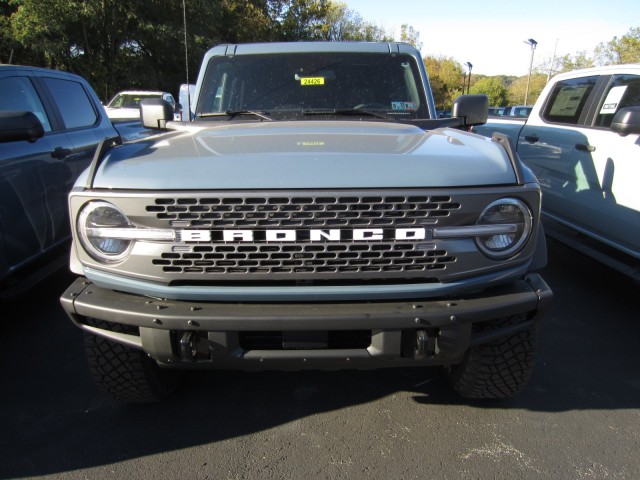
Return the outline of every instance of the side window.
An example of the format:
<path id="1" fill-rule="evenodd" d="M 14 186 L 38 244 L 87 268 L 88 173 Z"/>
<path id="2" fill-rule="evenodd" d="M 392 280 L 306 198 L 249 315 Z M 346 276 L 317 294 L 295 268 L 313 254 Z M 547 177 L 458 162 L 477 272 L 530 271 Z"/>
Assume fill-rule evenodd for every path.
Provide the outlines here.
<path id="1" fill-rule="evenodd" d="M 236 67 L 231 61 L 225 59 L 216 63 L 210 62 L 207 69 L 206 75 L 196 108 L 197 113 L 215 113 L 224 111 L 231 107 L 231 99 L 235 89 L 234 88 L 235 83 L 230 80 L 235 77 Z"/>
<path id="2" fill-rule="evenodd" d="M 35 114 L 43 125 L 45 132 L 51 132 L 51 126 L 40 99 L 28 77 L 11 77 L 0 79 L 0 111 L 29 111 Z"/>
<path id="3" fill-rule="evenodd" d="M 555 85 L 550 95 L 549 101 L 545 107 L 542 115 L 545 120 L 552 123 L 558 123 L 576 125 L 578 122 L 588 98 L 596 83 L 598 76 L 591 76 L 560 81 Z"/>
<path id="4" fill-rule="evenodd" d="M 97 121 L 97 115 L 89 98 L 86 92 L 80 83 L 74 81 L 58 79 L 44 76 L 43 80 L 51 92 L 63 118 L 66 128 L 69 129 L 92 126 Z"/>
<path id="5" fill-rule="evenodd" d="M 598 108 L 594 126 L 603 127 L 610 127 L 613 118 L 615 114 L 619 109 L 632 106 L 640 106 L 640 75 L 617 75 L 613 77 Z"/>

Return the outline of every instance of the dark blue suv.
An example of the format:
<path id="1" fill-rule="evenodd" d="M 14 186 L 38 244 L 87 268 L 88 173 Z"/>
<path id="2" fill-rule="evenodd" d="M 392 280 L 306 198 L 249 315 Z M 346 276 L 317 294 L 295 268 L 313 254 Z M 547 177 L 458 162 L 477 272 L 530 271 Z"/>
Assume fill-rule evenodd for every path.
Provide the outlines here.
<path id="1" fill-rule="evenodd" d="M 0 299 L 10 298 L 24 291 L 51 272 L 68 262 L 68 249 L 70 237 L 67 196 L 79 174 L 88 166 L 100 141 L 118 136 L 99 99 L 87 81 L 78 75 L 48 69 L 0 64 Z"/>

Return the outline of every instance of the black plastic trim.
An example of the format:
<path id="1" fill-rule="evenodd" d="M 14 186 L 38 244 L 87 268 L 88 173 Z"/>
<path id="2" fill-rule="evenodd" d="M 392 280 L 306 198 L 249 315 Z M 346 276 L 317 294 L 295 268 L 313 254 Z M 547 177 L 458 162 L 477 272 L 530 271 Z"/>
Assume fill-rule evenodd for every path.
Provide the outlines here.
<path id="1" fill-rule="evenodd" d="M 337 330 L 394 329 L 436 327 L 473 323 L 525 312 L 533 312 L 546 308 L 552 297 L 551 290 L 538 274 L 530 274 L 525 279 L 488 289 L 478 294 L 456 299 L 426 299 L 413 301 L 297 303 L 235 303 L 162 300 L 117 292 L 99 287 L 84 278 L 78 278 L 65 292 L 61 298 L 62 307 L 75 320 L 79 317 L 106 319 L 113 322 L 156 329 L 209 331 L 286 330 Z"/>
<path id="2" fill-rule="evenodd" d="M 491 139 L 496 142 L 503 146 L 508 156 L 514 171 L 516 177 L 516 181 L 517 185 L 524 185 L 524 177 L 520 160 L 517 156 L 516 151 L 514 147 L 512 139 L 508 136 L 504 134 L 495 131 L 492 135 Z"/>
<path id="3" fill-rule="evenodd" d="M 100 141 L 95 151 L 94 156 L 90 165 L 89 168 L 86 188 L 93 189 L 96 174 L 98 169 L 104 158 L 106 152 L 113 146 L 122 144 L 122 138 L 118 135 L 113 137 L 108 137 Z"/>

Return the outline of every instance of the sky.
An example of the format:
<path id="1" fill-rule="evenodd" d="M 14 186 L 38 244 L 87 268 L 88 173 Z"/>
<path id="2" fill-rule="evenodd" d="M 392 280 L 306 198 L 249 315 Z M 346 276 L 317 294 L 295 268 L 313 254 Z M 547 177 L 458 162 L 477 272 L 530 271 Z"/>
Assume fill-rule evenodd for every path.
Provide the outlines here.
<path id="1" fill-rule="evenodd" d="M 416 0 L 340 0 L 347 4 L 347 8 L 360 14 L 364 21 L 375 23 L 399 40 L 401 25 L 408 24 L 420 33 L 421 55 L 452 57 L 461 64 L 471 63 L 473 74 L 522 76 L 528 74 L 531 60 L 531 46 L 524 41 L 531 38 L 538 42 L 533 55 L 533 67 L 550 62 L 552 58 L 569 54 L 573 56 L 583 51 L 591 58 L 597 45 L 627 34 L 632 27 L 640 27 L 640 10 L 638 0 L 496 0 L 454 0 L 450 1 Z"/>

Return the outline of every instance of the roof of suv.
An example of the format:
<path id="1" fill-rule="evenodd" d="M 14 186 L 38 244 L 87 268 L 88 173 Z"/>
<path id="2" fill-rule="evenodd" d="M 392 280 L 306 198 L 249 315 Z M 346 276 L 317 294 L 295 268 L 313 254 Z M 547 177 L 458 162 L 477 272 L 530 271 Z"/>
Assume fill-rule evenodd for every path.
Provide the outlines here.
<path id="1" fill-rule="evenodd" d="M 125 90 L 117 93 L 116 95 L 162 95 L 168 93 L 168 92 L 159 91 L 145 90 Z"/>
<path id="2" fill-rule="evenodd" d="M 37 76 L 48 75 L 48 76 L 53 75 L 70 76 L 85 81 L 84 77 L 74 73 L 70 72 L 47 68 L 23 65 L 7 64 L 0 64 L 0 74 L 15 73 L 26 74 L 30 73 Z"/>

